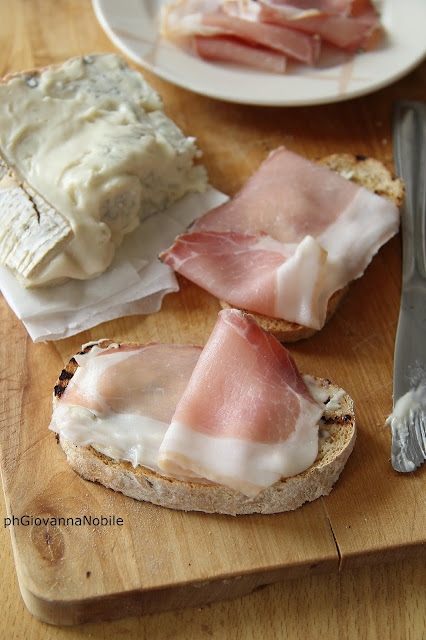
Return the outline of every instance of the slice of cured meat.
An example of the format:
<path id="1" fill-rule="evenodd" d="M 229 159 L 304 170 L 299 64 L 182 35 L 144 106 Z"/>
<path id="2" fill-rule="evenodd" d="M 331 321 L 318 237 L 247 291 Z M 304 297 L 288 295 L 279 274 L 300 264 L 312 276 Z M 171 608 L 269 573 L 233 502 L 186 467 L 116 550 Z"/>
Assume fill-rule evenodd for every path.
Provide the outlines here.
<path id="1" fill-rule="evenodd" d="M 307 64 L 314 64 L 318 59 L 320 52 L 320 38 L 307 35 L 284 26 L 264 23 L 260 22 L 257 15 L 248 18 L 240 11 L 231 14 L 226 12 L 231 10 L 225 7 L 225 11 L 219 11 L 213 14 L 205 14 L 202 20 L 203 24 L 218 28 L 225 34 L 232 35 L 252 44 L 259 45 L 278 51 L 289 57 Z"/>
<path id="2" fill-rule="evenodd" d="M 368 8 L 372 8 L 371 0 L 260 0 L 255 3 L 261 5 L 273 5 L 282 9 L 283 14 L 292 15 L 300 14 L 301 11 L 313 13 L 320 13 L 330 15 L 336 15 L 349 16 L 357 15 L 363 12 Z"/>
<path id="3" fill-rule="evenodd" d="M 107 349 L 94 347 L 86 354 L 75 356 L 79 365 L 55 407 L 50 428 L 77 445 L 91 445 L 110 457 L 129 461 L 135 466 L 139 464 L 158 471 L 157 460 L 158 450 L 175 410 L 176 406 L 186 387 L 202 349 L 195 346 L 152 343 L 145 345 L 113 345 Z"/>
<path id="4" fill-rule="evenodd" d="M 194 36 L 195 47 L 198 54 L 203 57 L 214 60 L 223 60 L 245 64 L 254 67 L 267 67 L 263 59 L 268 51 L 275 65 L 269 61 L 270 70 L 285 71 L 285 56 L 309 64 L 316 63 L 320 53 L 320 39 L 282 25 L 264 23 L 259 20 L 259 5 L 246 3 L 197 0 L 165 6 L 163 10 L 162 31 L 167 38 L 178 40 L 182 38 Z M 281 67 L 278 67 L 278 60 L 281 60 Z M 261 60 L 256 62 L 256 54 Z"/>
<path id="5" fill-rule="evenodd" d="M 223 36 L 214 37 L 194 36 L 194 45 L 196 53 L 205 60 L 230 63 L 241 64 L 263 71 L 278 73 L 284 73 L 287 65 L 287 58 L 281 53 L 270 49 L 249 45 L 234 38 Z"/>
<path id="6" fill-rule="evenodd" d="M 297 474 L 306 469 L 314 462 L 318 451 L 318 424 L 323 409 L 313 400 L 288 351 L 274 338 L 258 326 L 252 317 L 234 309 L 220 311 L 214 329 L 199 359 L 186 389 L 180 401 L 160 448 L 158 465 L 167 473 L 192 473 L 243 492 L 246 496 L 254 496 L 281 478 Z"/>
<path id="7" fill-rule="evenodd" d="M 334 172 L 281 147 L 270 154 L 236 196 L 224 204 L 208 212 L 195 223 L 188 234 L 176 239 L 175 244 L 161 255 L 163 261 L 216 296 L 234 306 L 294 322 L 317 329 L 324 325 L 329 297 L 361 275 L 379 248 L 399 230 L 399 211 L 395 204 L 346 179 Z M 293 281 L 290 274 L 300 273 Z"/>
<path id="8" fill-rule="evenodd" d="M 335 46 L 345 50 L 352 51 L 371 48 L 375 43 L 381 28 L 380 19 L 373 5 L 367 1 L 359 2 L 349 9 L 354 13 L 350 14 L 345 11 L 336 11 L 331 5 L 327 8 L 327 3 L 322 2 L 318 3 L 288 2 L 277 0 L 258 0 L 261 6 L 260 19 L 267 23 L 278 24 L 310 34 L 316 34 L 323 40 Z"/>
<path id="9" fill-rule="evenodd" d="M 205 231 L 179 236 L 171 249 L 163 253 L 161 258 L 174 269 L 220 299 L 228 301 L 235 307 L 252 310 L 267 316 L 282 318 L 308 326 L 320 328 L 327 311 L 328 296 L 324 292 L 324 283 L 327 276 L 327 253 L 313 237 L 307 236 L 298 244 L 283 244 L 264 234 L 252 235 L 240 233 Z"/>

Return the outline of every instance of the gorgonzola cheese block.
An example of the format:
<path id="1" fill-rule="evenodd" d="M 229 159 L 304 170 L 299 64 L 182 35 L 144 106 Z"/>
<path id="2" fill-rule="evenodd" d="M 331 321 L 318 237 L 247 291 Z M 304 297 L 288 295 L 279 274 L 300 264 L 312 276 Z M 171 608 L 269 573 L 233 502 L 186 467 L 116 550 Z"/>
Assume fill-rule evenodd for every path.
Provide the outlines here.
<path id="1" fill-rule="evenodd" d="M 14 200 L 21 209 L 27 193 L 32 193 L 30 205 L 34 205 L 41 221 L 49 210 L 49 224 L 25 235 L 30 251 L 30 269 L 27 261 L 13 260 L 8 263 L 25 286 L 46 286 L 68 278 L 89 279 L 101 274 L 110 264 L 125 235 L 135 229 L 144 218 L 165 208 L 189 191 L 203 191 L 207 184 L 205 168 L 196 161 L 200 154 L 193 137 L 186 137 L 174 122 L 165 115 L 161 98 L 139 73 L 133 70 L 117 54 L 103 54 L 71 59 L 60 66 L 41 71 L 16 74 L 0 85 L 0 154 L 15 179 L 25 190 L 5 194 L 0 205 L 0 239 L 7 233 L 22 239 L 22 218 L 10 214 Z M 47 257 L 38 246 L 47 243 L 51 249 Z M 59 234 L 51 223 L 53 218 L 63 230 Z"/>

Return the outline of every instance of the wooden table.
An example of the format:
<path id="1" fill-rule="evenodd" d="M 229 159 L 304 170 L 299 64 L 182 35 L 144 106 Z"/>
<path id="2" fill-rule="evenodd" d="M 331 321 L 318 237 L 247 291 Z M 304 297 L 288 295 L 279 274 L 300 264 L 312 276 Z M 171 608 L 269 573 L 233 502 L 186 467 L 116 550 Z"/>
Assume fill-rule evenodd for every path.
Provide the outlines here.
<path id="1" fill-rule="evenodd" d="M 335 638 L 383 638 L 419 640 L 424 637 L 425 615 L 424 556 L 419 545 L 419 523 L 410 511 L 415 501 L 411 494 L 405 513 L 418 533 L 400 547 L 392 542 L 405 523 L 396 524 L 396 533 L 383 532 L 389 541 L 388 549 L 373 544 L 366 555 L 352 542 L 352 553 L 343 553 L 340 572 L 309 574 L 259 588 L 241 598 L 173 611 L 67 628 L 50 626 L 33 618 L 22 601 L 16 577 L 8 530 L 2 528 L 0 543 L 2 574 L 0 585 L 1 638 L 118 637 L 148 637 L 153 640 L 168 638 L 201 640 L 213 637 L 233 640 L 330 637 Z M 218 102 L 175 87 L 147 73 L 146 78 L 158 89 L 164 100 L 166 110 L 187 134 L 196 135 L 213 185 L 226 193 L 235 193 L 271 148 L 283 144 L 311 158 L 344 151 L 373 156 L 392 166 L 390 115 L 392 101 L 401 97 L 426 100 L 426 62 L 399 82 L 365 98 L 333 105 L 284 109 L 254 107 Z M 386 500 L 383 478 L 395 483 L 386 455 L 372 459 L 369 443 L 372 427 L 367 425 L 369 415 L 375 422 L 378 430 L 391 408 L 391 378 L 393 343 L 396 328 L 400 282 L 400 238 L 394 238 L 380 253 L 366 275 L 353 286 L 342 313 L 322 335 L 293 347 L 298 366 L 320 376 L 331 366 L 341 385 L 351 389 L 359 408 L 360 437 L 346 474 L 327 504 L 343 531 L 345 519 L 359 508 L 356 490 L 347 505 L 341 505 L 346 483 L 352 483 L 374 503 L 364 520 L 373 516 L 373 528 L 396 523 L 378 507 L 378 520 L 374 520 L 375 500 Z M 0 74 L 57 62 L 79 54 L 116 50 L 96 22 L 89 0 L 43 0 L 0 2 Z M 181 313 L 179 323 L 186 322 L 180 337 L 189 341 L 205 341 L 217 310 L 217 302 L 187 283 L 180 293 L 169 295 L 160 314 L 150 318 L 131 317 L 101 327 L 102 336 L 120 333 L 120 339 L 153 337 L 166 340 L 168 324 Z M 89 339 L 100 336 L 94 331 L 48 345 L 33 345 L 3 299 L 0 304 L 3 334 L 2 381 L 6 386 L 8 370 L 4 358 L 14 358 L 23 365 L 34 365 L 36 354 L 62 363 Z M 402 480 L 396 494 L 400 501 L 424 480 L 424 468 L 414 481 Z M 363 460 L 377 472 L 378 486 L 360 486 L 370 473 L 360 471 Z M 334 332 L 343 354 L 339 364 L 330 354 Z M 387 449 L 388 441 L 383 433 L 376 448 L 381 455 Z M 2 497 L 0 517 L 1 524 L 7 515 Z M 379 539 L 377 531 L 371 533 L 370 543 Z M 31 389 L 25 389 L 28 405 L 31 399 Z M 9 399 L 5 394 L 2 398 L 3 410 Z M 348 540 L 342 532 L 343 550 Z M 344 365 L 348 353 L 353 359 Z M 350 363 L 360 363 L 361 371 Z"/>

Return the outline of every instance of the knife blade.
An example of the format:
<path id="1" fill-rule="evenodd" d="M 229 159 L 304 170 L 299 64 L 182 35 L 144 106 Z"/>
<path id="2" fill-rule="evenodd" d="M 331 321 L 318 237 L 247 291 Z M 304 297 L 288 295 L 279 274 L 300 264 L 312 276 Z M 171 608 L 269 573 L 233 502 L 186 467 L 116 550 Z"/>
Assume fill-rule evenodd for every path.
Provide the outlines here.
<path id="1" fill-rule="evenodd" d="M 401 215 L 402 254 L 402 279 L 401 302 L 395 345 L 393 402 L 394 412 L 401 412 L 401 406 L 406 411 L 412 410 L 411 422 L 416 411 L 415 420 L 419 412 L 426 415 L 426 205 L 426 106 L 423 102 L 401 100 L 394 104 L 392 127 L 395 169 L 398 176 L 404 179 L 406 193 Z M 391 422 L 393 439 L 392 446 L 392 464 L 397 471 L 411 471 L 424 461 L 424 442 L 422 450 L 422 433 L 419 438 L 406 432 L 410 425 L 408 418 L 403 425 L 405 432 L 396 432 L 397 423 Z M 412 407 L 414 395 L 416 407 Z"/>

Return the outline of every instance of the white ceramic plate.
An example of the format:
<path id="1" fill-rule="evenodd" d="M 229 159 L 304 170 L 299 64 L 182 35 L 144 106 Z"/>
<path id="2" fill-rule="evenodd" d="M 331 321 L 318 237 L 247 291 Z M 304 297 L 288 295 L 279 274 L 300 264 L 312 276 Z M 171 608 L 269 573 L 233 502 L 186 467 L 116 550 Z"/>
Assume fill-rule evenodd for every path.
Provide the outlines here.
<path id="1" fill-rule="evenodd" d="M 367 94 L 390 84 L 405 75 L 421 62 L 426 55 L 426 0 L 381 0 L 381 19 L 387 34 L 380 46 L 373 51 L 357 55 L 342 54 L 339 59 L 322 61 L 321 68 L 293 67 L 284 75 L 259 72 L 235 66 L 206 62 L 178 48 L 159 36 L 159 17 L 161 5 L 166 4 L 166 0 L 92 0 L 96 16 L 107 35 L 124 54 L 151 72 L 172 83 L 210 97 L 241 103 L 277 106 L 298 106 L 337 102 Z"/>

